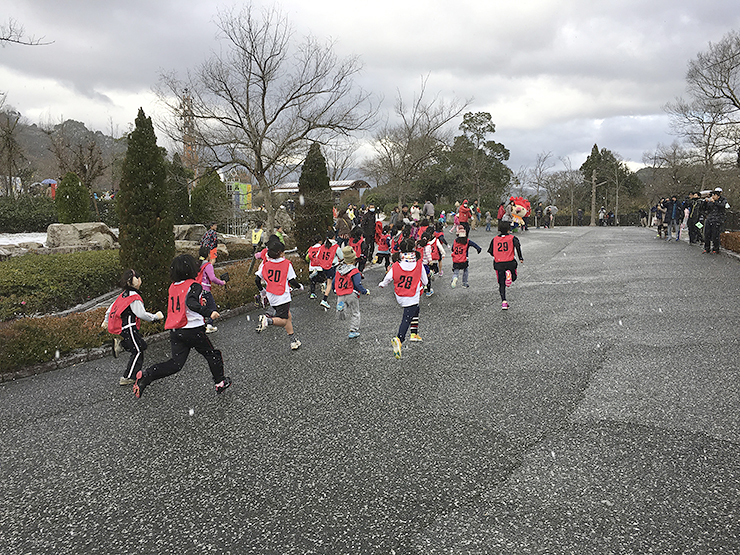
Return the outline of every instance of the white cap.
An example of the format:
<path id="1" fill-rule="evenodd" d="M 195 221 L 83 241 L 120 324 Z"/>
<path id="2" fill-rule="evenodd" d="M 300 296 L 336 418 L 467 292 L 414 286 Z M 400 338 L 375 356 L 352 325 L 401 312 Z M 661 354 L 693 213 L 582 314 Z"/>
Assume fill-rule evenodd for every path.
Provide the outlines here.
<path id="1" fill-rule="evenodd" d="M 714 189 L 714 192 L 720 194 L 724 191 L 723 190 L 721 187 L 718 187 Z"/>

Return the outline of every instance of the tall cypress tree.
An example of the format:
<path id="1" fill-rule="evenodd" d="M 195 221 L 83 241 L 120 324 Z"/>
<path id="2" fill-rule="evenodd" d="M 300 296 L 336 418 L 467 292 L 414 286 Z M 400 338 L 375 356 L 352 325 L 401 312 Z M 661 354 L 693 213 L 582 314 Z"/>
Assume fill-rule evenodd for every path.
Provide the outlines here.
<path id="1" fill-rule="evenodd" d="M 173 217 L 174 223 L 178 225 L 192 222 L 192 218 L 190 212 L 190 203 L 188 185 L 193 177 L 193 172 L 183 166 L 179 153 L 175 153 L 172 158 L 172 162 L 167 165 L 168 173 L 168 177 L 167 181 L 171 199 L 170 204 Z"/>
<path id="2" fill-rule="evenodd" d="M 57 212 L 57 216 L 60 223 L 67 224 L 85 222 L 90 221 L 90 195 L 87 187 L 82 184 L 78 176 L 72 172 L 68 172 L 63 178 L 56 192 L 55 201 Z"/>
<path id="3" fill-rule="evenodd" d="M 135 127 L 128 137 L 128 148 L 123 162 L 120 189 L 117 195 L 117 206 L 119 221 L 120 260 L 123 268 L 132 268 L 143 275 L 142 293 L 146 304 L 160 309 L 166 306 L 169 283 L 169 267 L 175 252 L 174 246 L 173 219 L 167 207 L 170 197 L 166 181 L 166 166 L 162 152 L 157 146 L 151 118 L 145 116 L 144 111 L 140 108 L 135 123 Z"/>
<path id="4" fill-rule="evenodd" d="M 231 200 L 225 185 L 216 170 L 211 169 L 198 179 L 198 183 L 192 192 L 190 202 L 190 209 L 193 221 L 196 223 L 201 223 L 207 226 L 212 222 L 216 222 L 220 224 L 225 223 L 231 211 Z"/>
<path id="5" fill-rule="evenodd" d="M 318 143 L 313 143 L 310 147 L 302 169 L 298 184 L 299 190 L 299 202 L 296 207 L 295 216 L 295 235 L 296 245 L 299 251 L 305 254 L 312 243 L 314 236 L 318 235 L 323 239 L 333 224 L 333 195 L 330 187 L 326 161 L 321 151 Z"/>

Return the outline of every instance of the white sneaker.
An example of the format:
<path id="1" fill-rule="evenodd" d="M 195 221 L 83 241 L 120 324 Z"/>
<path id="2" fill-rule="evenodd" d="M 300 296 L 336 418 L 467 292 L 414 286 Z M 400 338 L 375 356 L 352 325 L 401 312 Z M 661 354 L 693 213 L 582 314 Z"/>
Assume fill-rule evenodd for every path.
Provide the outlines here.
<path id="1" fill-rule="evenodd" d="M 210 324 L 208 324 L 207 323 L 205 332 L 208 333 L 212 333 L 217 332 L 217 327 L 214 326 Z"/>
<path id="2" fill-rule="evenodd" d="M 269 323 L 268 322 L 268 317 L 263 314 L 259 316 L 259 318 L 258 325 L 256 329 L 258 333 L 264 330 L 268 327 Z"/>
<path id="3" fill-rule="evenodd" d="M 323 300 L 320 302 L 320 306 L 321 306 L 326 309 L 327 309 L 331 308 L 330 304 L 325 300 Z"/>
<path id="4" fill-rule="evenodd" d="M 301 345 L 301 344 L 300 340 L 296 339 L 294 339 L 290 344 L 291 349 L 293 350 L 297 350 Z"/>
<path id="5" fill-rule="evenodd" d="M 454 277 L 451 283 L 451 288 L 455 288 L 457 286 L 458 278 L 456 277 Z"/>

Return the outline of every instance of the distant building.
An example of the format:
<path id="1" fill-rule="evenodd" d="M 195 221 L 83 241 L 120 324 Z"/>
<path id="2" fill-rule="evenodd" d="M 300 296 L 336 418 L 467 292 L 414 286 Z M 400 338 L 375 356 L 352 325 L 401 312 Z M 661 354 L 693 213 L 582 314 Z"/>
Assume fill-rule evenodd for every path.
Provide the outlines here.
<path id="1" fill-rule="evenodd" d="M 341 181 L 330 181 L 330 186 L 333 193 L 334 206 L 341 206 L 350 203 L 359 203 L 361 191 L 371 187 L 365 180 L 343 180 Z M 297 197 L 299 190 L 297 182 L 279 184 L 272 192 L 276 194 L 285 194 Z"/>

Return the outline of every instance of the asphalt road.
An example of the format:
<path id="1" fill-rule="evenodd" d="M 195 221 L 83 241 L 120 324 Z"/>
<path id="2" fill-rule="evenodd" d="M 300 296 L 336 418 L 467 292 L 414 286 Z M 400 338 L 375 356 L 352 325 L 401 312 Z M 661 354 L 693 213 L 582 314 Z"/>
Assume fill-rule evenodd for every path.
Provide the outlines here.
<path id="1" fill-rule="evenodd" d="M 484 254 L 472 253 L 470 288 L 450 289 L 450 258 L 431 298 L 422 298 L 420 331 L 424 343 L 405 344 L 401 361 L 393 358 L 390 341 L 402 317 L 391 290 L 377 288 L 383 272 L 378 266 L 365 271 L 371 296 L 361 298 L 362 336 L 349 341 L 346 324 L 301 293 L 293 301 L 293 318 L 303 347 L 292 353 L 283 329 L 254 333 L 256 312 L 220 322 L 212 340 L 223 352 L 233 388 L 217 397 L 203 358 L 194 351 L 182 372 L 149 386 L 141 400 L 116 383 L 125 361 L 108 358 L 0 385 L 0 550 L 4 553 L 267 553 L 425 554 L 502 553 L 740 553 L 740 342 L 740 261 L 728 255 L 710 256 L 687 244 L 655 240 L 653 231 L 636 228 L 558 228 L 521 234 L 525 263 L 508 294 L 511 310 L 502 312 L 487 250 L 492 234 L 472 232 Z M 146 364 L 169 357 L 167 341 L 149 347 Z"/>

